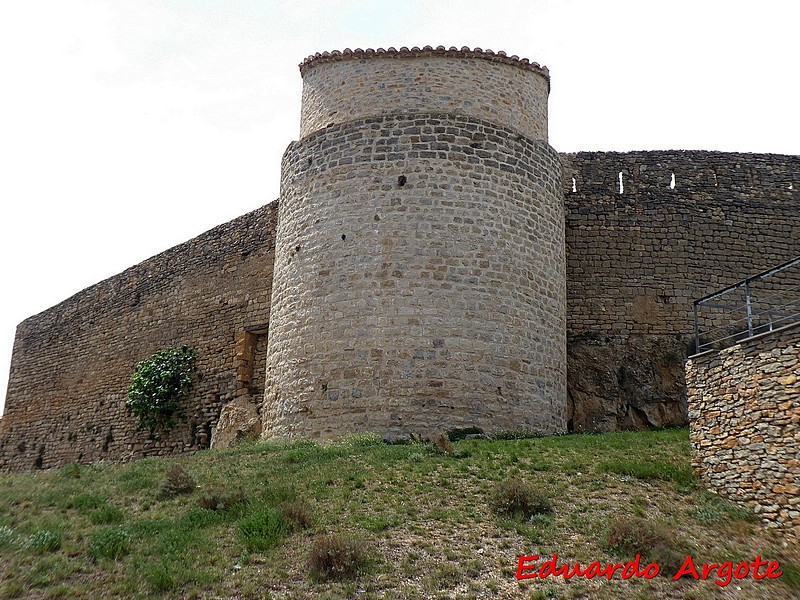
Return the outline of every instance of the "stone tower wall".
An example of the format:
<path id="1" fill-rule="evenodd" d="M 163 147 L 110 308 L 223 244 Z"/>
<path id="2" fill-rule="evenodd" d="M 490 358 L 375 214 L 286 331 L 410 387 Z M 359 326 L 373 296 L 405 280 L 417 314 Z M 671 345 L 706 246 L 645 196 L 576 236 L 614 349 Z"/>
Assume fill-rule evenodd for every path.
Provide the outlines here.
<path id="1" fill-rule="evenodd" d="M 309 57 L 300 65 L 303 81 L 300 138 L 328 126 L 383 115 L 406 115 L 420 112 L 464 115 L 505 127 L 533 140 L 547 140 L 547 102 L 549 91 L 549 76 L 547 69 L 527 60 L 488 51 L 452 48 L 448 50 L 441 46 L 436 49 L 430 47 L 382 51 L 360 50 L 319 54 Z"/>
<path id="2" fill-rule="evenodd" d="M 423 57 L 396 56 L 322 62 L 304 67 L 304 98 L 314 98 L 333 84 L 331 107 L 353 96 L 351 117 L 375 108 L 376 116 L 333 124 L 305 136 L 287 150 L 284 160 L 268 354 L 264 429 L 266 436 L 334 437 L 350 431 L 374 431 L 396 437 L 473 426 L 489 431 L 522 428 L 554 433 L 566 429 L 564 294 L 564 218 L 559 157 L 544 140 L 525 137 L 519 120 L 507 125 L 471 115 L 429 112 L 445 97 L 463 102 L 467 90 L 483 103 L 483 86 L 498 86 L 502 78 L 508 99 L 532 96 L 537 111 L 546 106 L 547 79 L 541 71 L 480 58 L 462 59 L 431 53 Z M 377 81 L 387 80 L 394 92 L 374 106 L 368 101 Z M 303 110 L 305 131 L 320 123 L 318 106 Z M 541 138 L 547 125 L 539 122 L 523 128 Z M 515 79 L 526 82 L 518 92 L 508 89 Z M 510 109 L 491 116 L 507 121 Z"/>

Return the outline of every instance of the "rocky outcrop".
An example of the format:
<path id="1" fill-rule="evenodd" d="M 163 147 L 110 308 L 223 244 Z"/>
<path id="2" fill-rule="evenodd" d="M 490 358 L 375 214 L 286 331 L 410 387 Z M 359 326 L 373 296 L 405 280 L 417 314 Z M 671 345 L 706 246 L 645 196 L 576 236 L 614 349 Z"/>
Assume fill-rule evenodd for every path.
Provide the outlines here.
<path id="1" fill-rule="evenodd" d="M 586 334 L 568 339 L 568 427 L 570 431 L 609 431 L 685 425 L 687 421 L 687 399 L 683 364 L 691 347 L 682 336 L 633 335 L 622 337 L 605 337 Z"/>
<path id="2" fill-rule="evenodd" d="M 224 405 L 221 411 L 219 419 L 212 435 L 211 448 L 222 449 L 227 449 L 246 439 L 255 439 L 261 434 L 261 421 L 257 408 L 251 396 L 243 395 Z"/>

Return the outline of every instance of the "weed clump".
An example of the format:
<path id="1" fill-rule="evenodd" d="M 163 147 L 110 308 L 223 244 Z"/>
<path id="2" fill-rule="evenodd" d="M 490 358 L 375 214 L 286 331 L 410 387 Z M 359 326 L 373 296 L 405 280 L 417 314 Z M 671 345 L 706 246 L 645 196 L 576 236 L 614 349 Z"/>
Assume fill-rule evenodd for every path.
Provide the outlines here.
<path id="1" fill-rule="evenodd" d="M 49 552 L 54 552 L 60 548 L 62 540 L 61 533 L 57 531 L 47 530 L 41 530 L 28 537 L 24 544 L 27 549 L 39 554 L 43 554 Z"/>
<path id="2" fill-rule="evenodd" d="M 334 534 L 317 537 L 309 554 L 309 566 L 312 578 L 318 581 L 337 579 L 350 579 L 355 577 L 363 570 L 367 563 L 367 558 L 361 544 L 356 540 Z"/>
<path id="3" fill-rule="evenodd" d="M 495 512 L 502 516 L 523 520 L 527 520 L 536 515 L 547 515 L 552 514 L 553 510 L 551 501 L 546 495 L 533 485 L 519 479 L 508 479 L 498 484 L 493 491 L 490 502 L 491 506 Z"/>
<path id="4" fill-rule="evenodd" d="M 624 517 L 614 517 L 606 541 L 607 548 L 626 556 L 632 556 L 638 553 L 644 560 L 658 564 L 663 574 L 674 574 L 681 566 L 686 556 L 689 552 L 673 535 L 671 531 L 657 526 L 653 523 L 644 519 Z"/>
<path id="5" fill-rule="evenodd" d="M 103 558 L 116 560 L 128 553 L 130 545 L 130 537 L 127 532 L 119 528 L 112 528 L 110 529 L 102 529 L 92 534 L 90 538 L 90 554 L 96 560 Z"/>
<path id="6" fill-rule="evenodd" d="M 246 496 L 242 490 L 238 490 L 227 494 L 219 491 L 207 491 L 200 495 L 197 502 L 199 508 L 207 510 L 227 512 L 236 507 L 242 505 L 246 502 Z"/>
<path id="7" fill-rule="evenodd" d="M 455 450 L 454 446 L 446 435 L 442 433 L 437 433 L 431 437 L 431 441 L 436 448 L 443 454 L 448 456 L 453 454 Z"/>
<path id="8" fill-rule="evenodd" d="M 193 492 L 196 488 L 196 484 L 194 480 L 183 468 L 178 465 L 174 465 L 166 472 L 165 476 L 160 485 L 157 496 L 160 499 L 168 499 L 179 495 Z"/>
<path id="9" fill-rule="evenodd" d="M 309 528 L 312 520 L 312 516 L 311 509 L 307 503 L 301 500 L 293 500 L 281 502 L 280 509 L 283 516 L 293 529 L 300 530 Z"/>
<path id="10" fill-rule="evenodd" d="M 0 550 L 10 548 L 14 546 L 18 541 L 18 537 L 10 527 L 6 526 L 2 526 L 0 529 Z"/>
<path id="11" fill-rule="evenodd" d="M 709 493 L 704 493 L 699 496 L 698 504 L 691 512 L 692 516 L 700 522 L 707 524 L 722 524 L 734 520 L 742 520 L 752 522 L 758 522 L 759 518 L 757 514 L 747 508 L 741 507 L 726 499 L 721 498 L 715 494 Z"/>
<path id="12" fill-rule="evenodd" d="M 238 523 L 238 532 L 247 550 L 257 552 L 264 552 L 279 544 L 281 540 L 291 527 L 280 510 L 264 505 L 242 519 Z"/>

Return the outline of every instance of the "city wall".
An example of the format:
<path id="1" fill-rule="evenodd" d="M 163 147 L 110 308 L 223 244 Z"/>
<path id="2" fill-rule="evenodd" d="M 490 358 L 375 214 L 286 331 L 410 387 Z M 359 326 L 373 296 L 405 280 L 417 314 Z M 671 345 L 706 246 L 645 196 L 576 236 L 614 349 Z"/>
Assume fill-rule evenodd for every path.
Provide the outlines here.
<path id="1" fill-rule="evenodd" d="M 222 404 L 238 394 L 263 395 L 263 367 L 265 343 L 261 342 L 269 314 L 277 203 L 273 203 L 220 226 L 87 289 L 20 324 L 17 329 L 4 415 L 0 421 L 0 469 L 48 468 L 74 462 L 113 460 L 196 450 L 207 446 Z M 136 422 L 124 405 L 130 378 L 137 363 L 167 346 L 187 344 L 198 350 L 198 372 L 185 419 L 171 432 L 152 436 L 146 431 L 136 431 Z"/>
<path id="2" fill-rule="evenodd" d="M 706 152 L 630 152 L 561 154 L 566 215 L 569 426 L 574 430 L 611 429 L 686 422 L 686 391 L 682 364 L 692 349 L 692 300 L 800 254 L 800 157 Z M 68 463 L 188 451 L 206 447 L 222 403 L 242 392 L 257 396 L 263 391 L 263 338 L 269 315 L 277 207 L 276 202 L 213 230 L 92 287 L 22 323 L 17 330 L 5 415 L 0 422 L 0 468 L 50 467 Z M 189 343 L 198 349 L 198 378 L 187 416 L 171 434 L 150 440 L 147 432 L 135 432 L 135 423 L 123 405 L 130 377 L 136 363 L 167 345 Z"/>
<path id="3" fill-rule="evenodd" d="M 684 151 L 651 152 L 562 154 L 564 195 L 566 202 L 568 382 L 572 430 L 612 430 L 621 428 L 676 425 L 686 423 L 686 398 L 683 361 L 693 350 L 693 300 L 800 255 L 800 156 Z"/>

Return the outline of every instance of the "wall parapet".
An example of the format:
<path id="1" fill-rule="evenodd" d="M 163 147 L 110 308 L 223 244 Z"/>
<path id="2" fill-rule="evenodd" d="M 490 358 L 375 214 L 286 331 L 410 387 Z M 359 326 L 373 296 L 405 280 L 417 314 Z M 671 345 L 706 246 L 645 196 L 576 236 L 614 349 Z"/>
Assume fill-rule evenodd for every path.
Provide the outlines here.
<path id="1" fill-rule="evenodd" d="M 720 351 L 709 351 L 691 357 L 686 365 L 693 468 L 711 490 L 742 505 L 752 508 L 768 526 L 782 532 L 794 542 L 800 541 L 800 324 L 796 323 L 747 340 Z"/>

